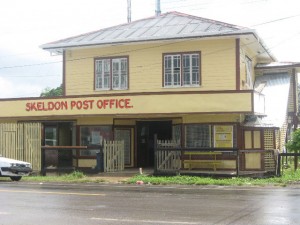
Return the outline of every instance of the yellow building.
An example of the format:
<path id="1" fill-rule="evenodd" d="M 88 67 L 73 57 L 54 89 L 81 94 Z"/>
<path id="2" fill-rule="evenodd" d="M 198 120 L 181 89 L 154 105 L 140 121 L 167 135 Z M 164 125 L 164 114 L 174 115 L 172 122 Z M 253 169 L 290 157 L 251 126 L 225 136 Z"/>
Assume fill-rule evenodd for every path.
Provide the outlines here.
<path id="1" fill-rule="evenodd" d="M 282 149 L 287 135 L 297 124 L 297 72 L 299 72 L 300 63 L 278 63 L 254 30 L 221 22 L 175 12 L 171 12 L 154 17 L 116 26 L 50 43 L 41 46 L 44 50 L 63 56 L 63 96 L 50 98 L 25 98 L 0 100 L 0 133 L 2 153 L 19 155 L 24 158 L 26 154 L 37 166 L 41 159 L 40 146 L 87 146 L 87 149 L 76 149 L 59 153 L 60 163 L 78 168 L 94 168 L 96 164 L 96 155 L 104 140 L 124 140 L 124 167 L 158 167 L 154 150 L 154 134 L 160 140 L 175 140 L 181 145 L 180 170 L 209 169 L 213 164 L 214 170 L 267 171 L 263 150 Z M 36 126 L 35 133 L 28 138 L 19 138 L 18 129 L 31 129 L 26 126 Z M 49 160 L 54 152 L 48 151 L 46 155 Z M 209 163 L 212 153 L 216 163 Z M 21 125 L 25 128 L 16 128 Z"/>

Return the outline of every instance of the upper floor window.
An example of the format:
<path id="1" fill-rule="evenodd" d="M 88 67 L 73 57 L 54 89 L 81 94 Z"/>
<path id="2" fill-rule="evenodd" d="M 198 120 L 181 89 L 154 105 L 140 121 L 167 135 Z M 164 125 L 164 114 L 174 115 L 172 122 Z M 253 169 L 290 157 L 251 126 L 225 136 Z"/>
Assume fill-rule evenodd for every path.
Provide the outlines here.
<path id="1" fill-rule="evenodd" d="M 200 82 L 200 53 L 182 53 L 178 54 L 164 54 L 164 86 L 167 87 L 194 86 L 199 86 Z"/>
<path id="2" fill-rule="evenodd" d="M 96 59 L 95 62 L 95 89 L 98 90 L 121 90 L 128 89 L 128 58 L 124 57 L 125 58 L 108 58 Z"/>

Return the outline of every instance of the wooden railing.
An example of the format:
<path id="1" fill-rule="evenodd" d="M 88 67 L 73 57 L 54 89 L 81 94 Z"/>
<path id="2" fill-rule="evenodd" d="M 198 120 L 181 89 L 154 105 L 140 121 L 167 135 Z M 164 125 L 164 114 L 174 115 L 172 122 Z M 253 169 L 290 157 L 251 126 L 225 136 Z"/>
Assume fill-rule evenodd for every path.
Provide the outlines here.
<path id="1" fill-rule="evenodd" d="M 237 175 L 238 175 L 239 166 L 238 153 L 238 149 L 234 148 L 200 148 L 194 149 L 181 147 L 181 145 L 179 141 L 166 140 L 162 141 L 163 140 L 157 140 L 157 137 L 155 135 L 154 142 L 155 143 L 154 148 L 155 157 L 154 164 L 154 174 L 165 174 L 163 173 L 172 174 L 178 174 L 182 168 L 182 166 L 184 163 L 188 164 L 188 168 L 192 168 L 195 163 L 200 163 L 204 162 L 213 168 L 214 171 L 216 171 L 216 166 L 220 163 L 220 159 L 217 160 L 217 155 L 221 157 L 223 153 L 231 153 L 236 161 L 236 165 Z M 197 153 L 205 158 L 208 155 L 214 158 L 209 158 L 202 160 L 197 159 L 191 156 L 197 154 Z"/>
<path id="2" fill-rule="evenodd" d="M 47 171 L 56 172 L 63 172 L 67 170 L 71 170 L 75 168 L 72 163 L 72 156 L 68 157 L 68 161 L 69 161 L 71 165 L 67 167 L 65 165 L 61 166 L 59 162 L 59 152 L 70 152 L 69 156 L 70 155 L 72 155 L 72 151 L 75 150 L 82 150 L 87 149 L 87 146 L 42 146 L 41 149 L 41 174 L 45 176 Z M 51 168 L 48 167 L 52 166 L 51 167 Z"/>

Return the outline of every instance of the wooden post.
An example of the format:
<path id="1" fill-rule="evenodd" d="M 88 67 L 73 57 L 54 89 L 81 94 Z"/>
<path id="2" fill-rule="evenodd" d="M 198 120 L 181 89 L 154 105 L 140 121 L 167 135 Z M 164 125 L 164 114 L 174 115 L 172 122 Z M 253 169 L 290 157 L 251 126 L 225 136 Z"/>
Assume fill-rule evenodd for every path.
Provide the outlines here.
<path id="1" fill-rule="evenodd" d="M 279 153 L 277 159 L 277 176 L 281 176 L 281 153 Z"/>
<path id="2" fill-rule="evenodd" d="M 46 176 L 45 161 L 45 149 L 41 149 L 41 172 L 42 176 Z"/>
<path id="3" fill-rule="evenodd" d="M 155 134 L 154 137 L 154 174 L 157 174 L 158 170 L 157 169 L 157 134 Z"/>
<path id="4" fill-rule="evenodd" d="M 236 163 L 236 175 L 238 178 L 239 174 L 239 149 L 237 149 Z"/>
<path id="5" fill-rule="evenodd" d="M 294 170 L 296 171 L 298 167 L 298 157 L 296 154 L 294 157 Z M 295 153 L 297 154 L 298 152 L 296 149 Z"/>

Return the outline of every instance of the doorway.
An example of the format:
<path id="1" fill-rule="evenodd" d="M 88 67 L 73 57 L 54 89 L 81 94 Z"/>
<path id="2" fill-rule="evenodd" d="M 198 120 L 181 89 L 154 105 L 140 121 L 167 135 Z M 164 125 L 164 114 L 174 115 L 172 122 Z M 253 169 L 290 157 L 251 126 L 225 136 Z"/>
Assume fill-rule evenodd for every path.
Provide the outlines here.
<path id="1" fill-rule="evenodd" d="M 44 125 L 43 140 L 43 145 L 46 146 L 72 146 L 74 141 L 73 137 L 75 132 L 74 126 L 72 122 L 48 122 L 43 124 Z M 45 161 L 46 167 L 48 166 L 63 167 L 71 167 L 72 165 L 72 151 L 68 150 L 47 150 L 45 153 Z"/>
<path id="2" fill-rule="evenodd" d="M 172 121 L 138 121 L 136 122 L 137 132 L 137 167 L 153 167 L 154 165 L 154 135 L 157 134 L 157 139 L 164 140 L 168 140 L 172 139 Z"/>

